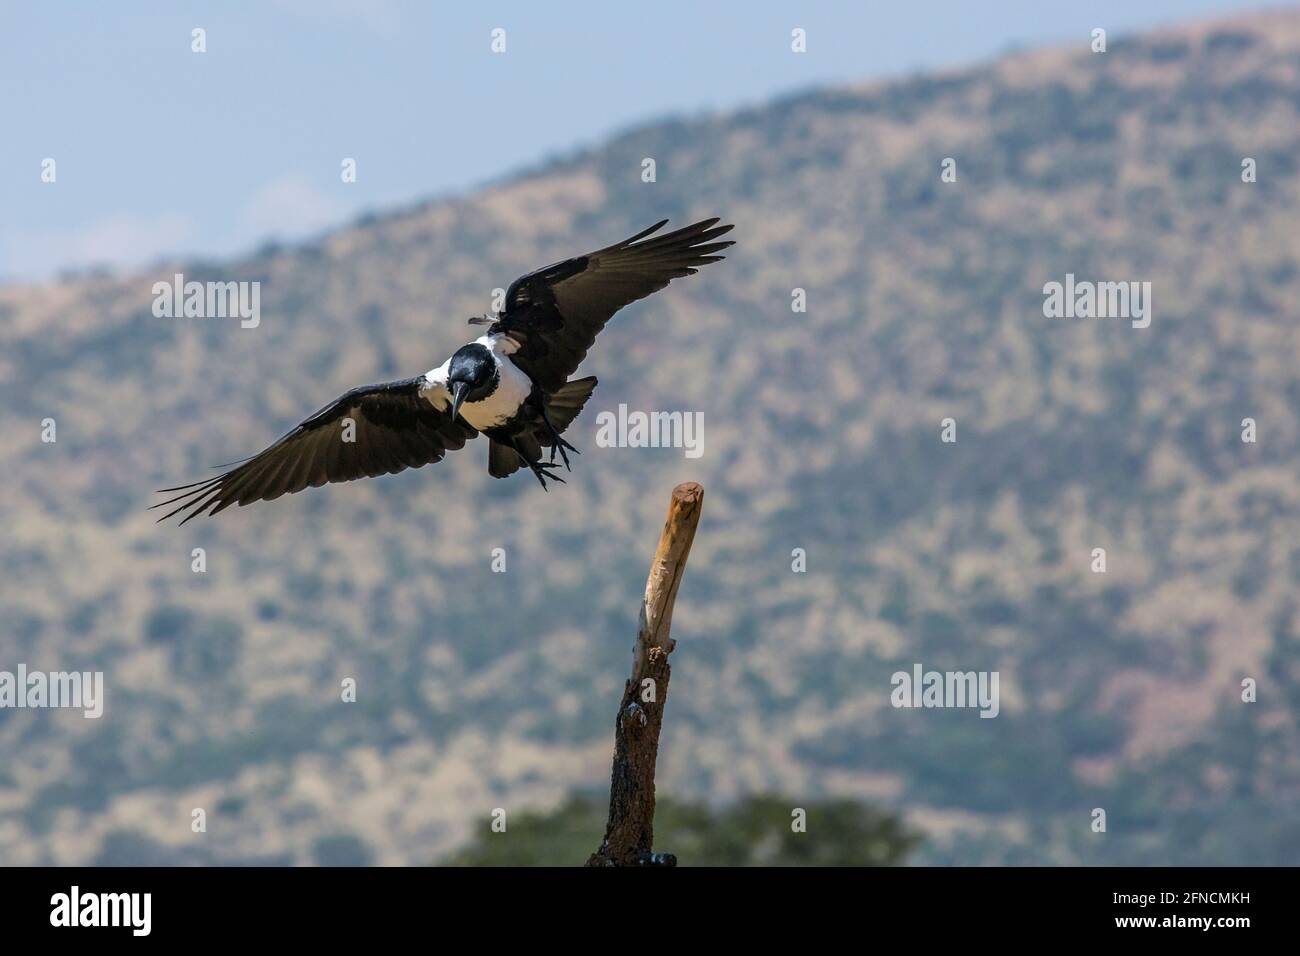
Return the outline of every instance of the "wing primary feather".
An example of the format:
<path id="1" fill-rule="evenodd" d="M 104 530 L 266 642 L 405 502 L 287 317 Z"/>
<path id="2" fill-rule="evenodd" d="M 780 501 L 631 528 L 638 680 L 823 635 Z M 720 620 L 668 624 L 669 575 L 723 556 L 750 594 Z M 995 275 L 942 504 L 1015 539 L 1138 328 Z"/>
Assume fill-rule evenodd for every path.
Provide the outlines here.
<path id="1" fill-rule="evenodd" d="M 258 454 L 235 463 L 220 475 L 188 484 L 162 489 L 161 493 L 180 492 L 149 509 L 174 505 L 159 521 L 182 514 L 181 525 L 202 514 L 214 515 L 232 506 L 276 498 L 328 483 L 403 471 L 441 460 L 449 448 L 459 448 L 478 433 L 467 425 L 449 420 L 446 409 L 437 407 L 420 393 L 427 383 L 424 375 L 409 379 L 353 389 L 313 413 Z M 343 442 L 336 423 L 347 414 L 356 422 L 355 441 Z"/>

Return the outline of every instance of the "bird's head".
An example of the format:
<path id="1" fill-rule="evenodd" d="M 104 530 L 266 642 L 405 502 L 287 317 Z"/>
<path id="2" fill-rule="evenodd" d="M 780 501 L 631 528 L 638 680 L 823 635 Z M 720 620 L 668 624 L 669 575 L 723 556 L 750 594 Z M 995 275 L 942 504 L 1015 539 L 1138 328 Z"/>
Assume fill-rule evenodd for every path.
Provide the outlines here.
<path id="1" fill-rule="evenodd" d="M 452 396 L 452 418 L 457 415 L 463 402 L 480 400 L 492 392 L 500 372 L 489 350 L 479 343 L 472 343 L 459 349 L 451 358 L 448 373 L 448 386 Z"/>

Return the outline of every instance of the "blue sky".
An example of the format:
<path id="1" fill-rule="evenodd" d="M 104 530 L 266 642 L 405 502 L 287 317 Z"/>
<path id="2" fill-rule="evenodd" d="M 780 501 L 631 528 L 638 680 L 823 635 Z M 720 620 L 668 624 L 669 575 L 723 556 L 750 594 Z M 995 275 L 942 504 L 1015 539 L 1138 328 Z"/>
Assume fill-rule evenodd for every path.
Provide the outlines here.
<path id="1" fill-rule="evenodd" d="M 1144 0 L 937 2 L 611 2 L 423 3 L 394 0 L 228 0 L 224 2 L 0 2 L 0 280 L 33 281 L 86 265 L 139 266 L 168 253 L 224 255 L 245 251 L 270 237 L 294 240 L 368 212 L 458 192 L 648 119 L 749 105 L 792 90 L 979 61 L 1018 47 L 1067 42 L 1086 45 L 1091 28 L 1104 26 L 1111 36 L 1184 20 L 1263 8 L 1246 0 Z M 789 52 L 793 27 L 807 30 L 808 54 Z M 358 160 L 357 183 L 340 182 L 342 158 Z M 191 29 L 206 29 L 207 53 L 191 53 Z M 507 53 L 490 52 L 491 30 L 506 30 Z M 41 183 L 41 162 L 56 159 L 57 183 Z"/>

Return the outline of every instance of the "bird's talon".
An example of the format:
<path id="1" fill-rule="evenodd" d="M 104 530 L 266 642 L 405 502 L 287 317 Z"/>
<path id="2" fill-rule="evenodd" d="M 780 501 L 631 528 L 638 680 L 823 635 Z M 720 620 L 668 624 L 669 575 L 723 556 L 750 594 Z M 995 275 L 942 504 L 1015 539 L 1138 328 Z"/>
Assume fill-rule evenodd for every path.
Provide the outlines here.
<path id="1" fill-rule="evenodd" d="M 540 461 L 530 464 L 531 469 L 541 484 L 544 490 L 547 490 L 546 478 L 560 483 L 565 483 L 565 480 L 557 475 L 551 473 L 552 469 L 558 468 L 558 465 Z"/>

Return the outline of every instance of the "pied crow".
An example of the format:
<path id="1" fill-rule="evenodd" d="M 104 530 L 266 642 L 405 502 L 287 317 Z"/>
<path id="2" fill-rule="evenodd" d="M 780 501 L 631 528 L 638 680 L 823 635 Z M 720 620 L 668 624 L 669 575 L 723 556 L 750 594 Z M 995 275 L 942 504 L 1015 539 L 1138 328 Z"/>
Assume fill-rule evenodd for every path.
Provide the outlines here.
<path id="1" fill-rule="evenodd" d="M 557 450 L 566 469 L 570 468 L 567 452 L 578 450 L 560 436 L 578 415 L 597 384 L 595 376 L 569 381 L 607 321 L 622 307 L 664 288 L 672 279 L 694 274 L 700 266 L 725 258 L 716 254 L 734 243 L 717 240 L 733 228 L 714 217 L 656 237 L 666 219 L 617 244 L 525 274 L 509 286 L 502 311 L 495 319 L 471 318 L 470 324 L 489 324 L 486 333 L 425 374 L 404 380 L 354 388 L 316 412 L 260 453 L 213 478 L 164 490 L 182 493 L 151 507 L 177 504 L 160 521 L 183 512 L 182 524 L 201 514 L 214 515 L 232 505 L 246 505 L 329 483 L 390 474 L 436 462 L 481 432 L 488 436 L 488 471 L 500 479 L 527 465 L 545 489 L 547 479 L 564 482 L 554 471 Z M 542 447 L 550 447 L 549 462 L 542 461 Z"/>

